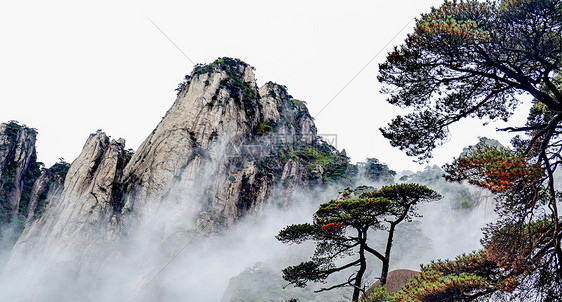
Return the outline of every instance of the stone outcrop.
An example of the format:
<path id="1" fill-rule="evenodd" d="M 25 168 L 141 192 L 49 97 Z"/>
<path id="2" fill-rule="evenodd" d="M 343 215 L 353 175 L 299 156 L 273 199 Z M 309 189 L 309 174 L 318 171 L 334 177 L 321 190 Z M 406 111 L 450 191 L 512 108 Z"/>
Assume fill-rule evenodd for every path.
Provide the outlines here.
<path id="1" fill-rule="evenodd" d="M 42 213 L 47 205 L 45 202 L 48 200 L 53 200 L 62 193 L 64 186 L 64 180 L 65 174 L 58 173 L 49 168 L 37 178 L 32 188 L 27 211 L 26 225 L 28 225 Z"/>
<path id="2" fill-rule="evenodd" d="M 17 221 L 19 214 L 25 215 L 25 213 L 19 213 L 22 196 L 29 193 L 29 189 L 24 186 L 33 182 L 37 176 L 28 174 L 39 174 L 39 169 L 36 162 L 36 152 L 35 148 L 36 136 L 36 130 L 20 125 L 14 122 L 0 124 L 0 202 L 2 218 L 2 223 L 9 223 Z M 28 199 L 23 202 L 27 203 Z"/>
<path id="3" fill-rule="evenodd" d="M 68 169 L 68 164 L 62 161 L 47 169 L 42 167 L 43 163 L 37 162 L 35 143 L 37 133 L 35 129 L 22 125 L 15 121 L 0 124 L 0 237 L 3 241 L 3 248 L 11 246 L 22 232 L 25 225 L 28 225 L 44 212 L 49 200 L 54 200 L 62 191 L 65 176 Z"/>
<path id="4" fill-rule="evenodd" d="M 387 277 L 386 288 L 387 292 L 391 293 L 395 293 L 397 292 L 414 277 L 420 272 L 406 269 L 399 269 L 395 270 L 389 272 Z M 374 289 L 380 286 L 380 281 L 376 281 L 365 293 L 365 297 L 369 297 L 373 293 Z"/>
<path id="5" fill-rule="evenodd" d="M 243 179 L 251 176 L 247 173 L 255 173 L 251 163 L 239 158 L 241 150 L 250 139 L 260 120 L 261 115 L 254 75 L 250 66 L 242 62 L 229 61 L 210 65 L 205 69 L 195 70 L 180 92 L 176 101 L 157 127 L 141 145 L 124 171 L 123 180 L 127 194 L 124 211 L 130 210 L 135 206 L 141 206 L 148 202 L 160 202 L 166 198 L 177 198 L 182 195 L 181 188 L 197 189 L 201 195 L 205 190 L 210 197 L 210 210 L 222 212 L 226 218 L 235 218 L 237 211 L 222 203 L 221 199 L 240 199 L 229 194 L 237 192 Z M 192 188 L 195 181 L 209 185 Z M 234 178 L 231 182 L 221 179 L 218 175 Z M 231 193 L 220 192 L 223 188 Z"/>
<path id="6" fill-rule="evenodd" d="M 59 249 L 67 246 L 79 247 L 91 244 L 90 240 L 99 239 L 100 235 L 111 236 L 116 224 L 114 213 L 119 196 L 120 188 L 119 182 L 125 162 L 124 140 L 110 140 L 104 132 L 98 132 L 89 136 L 81 153 L 71 165 L 64 183 L 64 189 L 61 194 L 52 194 L 49 198 L 49 206 L 41 217 L 27 226 L 19 239 L 14 251 L 22 256 L 38 248 L 48 248 L 55 245 Z M 36 183 L 38 194 L 45 181 L 41 179 Z M 54 187 L 60 191 L 60 186 L 55 183 Z M 44 177 L 57 177 L 47 175 Z"/>
<path id="7" fill-rule="evenodd" d="M 285 87 L 269 82 L 258 90 L 252 67 L 238 60 L 223 58 L 209 65 L 199 67 L 186 79 L 176 101 L 160 123 L 139 148 L 124 171 L 123 182 L 126 194 L 122 213 L 147 203 L 201 196 L 205 196 L 198 226 L 204 228 L 215 229 L 228 226 L 247 213 L 259 209 L 265 202 L 275 184 L 288 179 L 305 186 L 308 171 L 295 160 L 278 161 L 275 157 L 281 153 L 287 153 L 291 147 L 305 145 L 311 146 L 318 140 L 314 123 L 304 104 L 291 98 Z M 274 165 L 264 169 L 265 159 Z M 189 187 L 189 193 L 184 192 Z"/>
<path id="8" fill-rule="evenodd" d="M 124 149 L 124 140 L 111 140 L 102 132 L 90 135 L 81 153 L 71 166 L 64 183 L 64 191 L 47 199 L 49 206 L 40 218 L 30 222 L 19 240 L 14 251 L 37 249 L 36 244 L 46 247 L 57 242 L 62 245 L 79 246 L 78 242 L 90 242 L 101 237 L 112 238 L 122 230 L 124 217 L 138 217 L 143 208 L 151 206 L 166 207 L 177 203 L 198 209 L 196 217 L 185 217 L 186 221 L 194 218 L 193 226 L 206 232 L 221 231 L 249 213 L 259 211 L 275 192 L 287 199 L 287 191 L 319 184 L 333 165 L 339 169 L 347 164 L 347 157 L 318 139 L 313 120 L 303 102 L 292 98 L 284 86 L 270 82 L 258 89 L 252 67 L 236 59 L 222 58 L 208 65 L 198 65 L 180 86 L 176 100 L 157 126 L 132 156 Z M 35 196 L 45 189 L 45 179 L 41 179 L 37 186 Z M 323 156 L 323 161 L 315 162 L 318 156 Z"/>

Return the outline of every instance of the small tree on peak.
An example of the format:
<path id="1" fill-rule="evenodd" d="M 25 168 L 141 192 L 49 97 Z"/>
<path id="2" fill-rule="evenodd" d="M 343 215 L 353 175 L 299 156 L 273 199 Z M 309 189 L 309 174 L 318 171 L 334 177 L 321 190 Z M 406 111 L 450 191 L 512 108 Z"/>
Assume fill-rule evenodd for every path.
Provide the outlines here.
<path id="1" fill-rule="evenodd" d="M 285 268 L 283 274 L 284 279 L 298 287 L 305 287 L 309 281 L 319 282 L 323 281 L 332 274 L 340 271 L 349 270 L 355 267 L 356 269 L 345 282 L 317 290 L 322 291 L 348 286 L 354 287 L 352 300 L 357 301 L 363 291 L 363 277 L 367 267 L 366 254 L 370 253 L 382 261 L 383 267 L 381 274 L 381 285 L 385 285 L 389 267 L 391 247 L 396 226 L 401 222 L 415 216 L 419 216 L 415 207 L 421 202 L 436 200 L 442 198 L 439 194 L 432 190 L 420 185 L 412 184 L 399 184 L 384 187 L 379 190 L 362 194 L 359 199 L 343 200 L 334 200 L 320 205 L 313 217 L 313 224 L 307 223 L 287 226 L 275 237 L 284 243 L 300 243 L 310 240 L 316 241 L 316 249 L 310 261 L 303 262 L 298 265 Z M 374 248 L 368 241 L 368 233 L 369 229 L 378 230 L 388 230 L 388 235 L 385 249 L 380 251 Z M 354 260 L 342 265 L 336 266 L 335 260 L 353 256 Z"/>

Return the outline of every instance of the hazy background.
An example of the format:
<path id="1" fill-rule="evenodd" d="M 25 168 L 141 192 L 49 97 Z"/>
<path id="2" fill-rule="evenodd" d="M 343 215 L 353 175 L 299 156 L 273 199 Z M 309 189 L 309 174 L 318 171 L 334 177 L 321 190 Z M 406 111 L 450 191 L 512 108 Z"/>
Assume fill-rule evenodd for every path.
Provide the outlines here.
<path id="1" fill-rule="evenodd" d="M 422 168 L 399 151 L 390 147 L 378 130 L 400 111 L 386 103 L 376 79 L 378 65 L 394 45 L 398 45 L 413 28 L 413 18 L 443 2 L 439 0 L 350 1 L 105 1 L 90 2 L 29 0 L 4 2 L 0 10 L 0 103 L 0 121 L 17 120 L 39 130 L 38 143 L 38 158 L 49 166 L 63 156 L 69 163 L 78 155 L 88 134 L 100 128 L 115 137 L 127 139 L 127 147 L 135 149 L 157 124 L 175 99 L 175 88 L 192 69 L 192 63 L 208 63 L 222 56 L 237 57 L 255 67 L 259 85 L 271 80 L 287 86 L 292 96 L 306 101 L 321 134 L 337 134 L 337 148 L 346 150 L 353 161 L 362 161 L 367 157 L 377 157 L 396 170 Z M 497 138 L 505 144 L 510 138 L 494 134 L 495 124 L 482 129 L 479 120 L 451 127 L 453 134 L 449 143 L 436 150 L 434 163 L 441 165 L 460 153 L 463 147 L 477 142 L 477 135 Z M 178 50 L 150 20 L 154 22 L 187 56 Z M 355 79 L 338 94 L 357 75 Z"/>
<path id="2" fill-rule="evenodd" d="M 177 200 L 174 193 L 161 203 L 135 209 L 134 213 L 125 217 L 126 232 L 117 240 L 108 238 L 104 233 L 86 250 L 66 246 L 63 238 L 59 239 L 60 247 L 56 244 L 45 250 L 35 250 L 30 254 L 12 258 L 7 269 L 0 273 L 0 301 L 62 301 L 124 301 L 128 302 L 163 301 L 220 301 L 231 279 L 260 262 L 265 263 L 267 279 L 257 277 L 239 285 L 241 289 L 272 290 L 273 299 L 294 297 L 295 290 L 290 286 L 285 292 L 281 287 L 287 284 L 281 277 L 281 268 L 309 259 L 315 249 L 313 244 L 285 245 L 273 238 L 283 227 L 290 224 L 310 222 L 319 205 L 337 196 L 338 187 L 323 189 L 296 191 L 292 193 L 289 205 L 282 207 L 276 206 L 276 195 L 271 196 L 270 203 L 263 211 L 249 215 L 225 232 L 209 236 L 194 230 L 194 220 L 205 197 L 186 194 Z M 418 270 L 421 263 L 427 264 L 430 260 L 450 258 L 479 248 L 480 228 L 494 218 L 490 197 L 483 199 L 472 209 L 457 209 L 453 197 L 450 184 L 438 184 L 432 187 L 446 196 L 443 200 L 421 205 L 420 212 L 425 216 L 410 223 L 404 222 L 399 225 L 393 244 L 391 270 L 403 268 Z M 368 269 L 364 280 L 370 285 L 380 274 L 380 261 L 370 256 Z M 377 231 L 370 234 L 370 245 L 381 250 L 386 240 L 386 232 Z M 326 299 L 313 301 L 345 301 L 345 292 L 329 292 Z M 174 187 L 172 191 L 177 193 L 196 191 L 192 186 L 208 181 L 204 176 L 200 183 Z M 335 277 L 345 280 L 353 271 L 349 270 Z M 332 277 L 327 284 L 310 284 L 312 288 L 334 284 Z M 374 184 L 360 179 L 360 183 Z M 310 294 L 312 299 L 320 295 Z M 339 260 L 346 264 L 349 259 Z"/>

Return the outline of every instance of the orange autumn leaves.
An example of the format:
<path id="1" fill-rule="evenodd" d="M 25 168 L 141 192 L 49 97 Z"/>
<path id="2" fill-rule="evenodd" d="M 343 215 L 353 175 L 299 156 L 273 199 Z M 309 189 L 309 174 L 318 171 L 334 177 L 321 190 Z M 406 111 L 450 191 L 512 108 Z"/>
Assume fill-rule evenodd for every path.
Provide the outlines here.
<path id="1" fill-rule="evenodd" d="M 540 165 L 530 163 L 526 157 L 519 155 L 515 155 L 508 150 L 494 147 L 485 147 L 472 152 L 471 155 L 457 159 L 450 165 L 446 165 L 445 170 L 449 173 L 446 177 L 450 180 L 458 181 L 466 179 L 470 183 L 481 187 L 486 188 L 495 193 L 503 192 L 512 188 L 517 183 L 528 185 L 535 183 L 541 179 L 544 173 Z"/>
<path id="2" fill-rule="evenodd" d="M 320 226 L 320 229 L 324 230 L 334 228 L 342 228 L 345 226 L 341 223 L 337 222 L 334 222 L 330 223 Z"/>

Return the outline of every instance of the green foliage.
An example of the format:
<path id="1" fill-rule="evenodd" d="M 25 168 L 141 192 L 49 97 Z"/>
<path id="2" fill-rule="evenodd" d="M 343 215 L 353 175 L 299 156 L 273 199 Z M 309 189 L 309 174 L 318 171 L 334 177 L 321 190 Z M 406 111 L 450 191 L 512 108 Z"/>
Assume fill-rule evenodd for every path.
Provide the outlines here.
<path id="1" fill-rule="evenodd" d="M 53 165 L 53 166 L 46 170 L 49 173 L 53 173 L 59 176 L 60 178 L 65 179 L 66 175 L 67 174 L 70 167 L 70 163 L 68 163 L 63 159 L 65 158 L 59 158 L 59 161 Z M 127 154 L 130 155 L 132 150 L 130 148 L 128 151 L 127 149 Z"/>
<path id="2" fill-rule="evenodd" d="M 395 226 L 403 220 L 411 222 L 414 217 L 418 217 L 422 216 L 417 211 L 417 207 L 419 203 L 434 201 L 444 197 L 433 190 L 418 184 L 394 184 L 396 185 L 384 186 L 381 189 L 370 192 L 365 192 L 360 195 L 359 198 L 375 199 L 380 198 L 388 199 L 392 201 L 386 210 L 387 218 L 385 218 L 390 221 L 391 234 Z"/>
<path id="3" fill-rule="evenodd" d="M 523 225 L 512 223 L 502 226 L 496 225 L 488 228 L 483 250 L 466 255 L 459 256 L 454 260 L 443 260 L 433 261 L 429 266 L 422 266 L 421 273 L 412 280 L 393 296 L 393 301 L 476 301 L 502 299 L 522 301 L 534 300 L 541 301 L 557 301 L 556 289 L 551 289 L 549 280 L 556 279 L 549 270 L 535 271 L 547 260 L 540 257 L 552 243 L 552 239 L 548 235 L 554 227 L 553 222 L 546 220 L 541 220 Z M 525 291 L 517 290 L 524 285 Z M 541 291 L 548 291 L 546 295 L 542 295 Z"/>
<path id="4" fill-rule="evenodd" d="M 284 279 L 291 282 L 294 286 L 299 287 L 305 287 L 309 281 L 317 282 L 325 280 L 330 274 L 328 270 L 322 269 L 320 263 L 313 261 L 306 261 L 308 262 L 303 262 L 295 266 L 290 266 L 282 270 Z"/>
<path id="5" fill-rule="evenodd" d="M 466 152 L 465 157 L 457 159 L 451 164 L 446 166 L 449 179 L 458 181 L 466 179 L 471 183 L 488 189 L 496 194 L 496 211 L 499 215 L 499 219 L 485 228 L 483 243 L 487 254 L 487 259 L 497 264 L 508 278 L 502 286 L 498 286 L 488 291 L 495 291 L 497 295 L 504 298 L 508 296 L 518 300 L 541 300 L 545 297 L 554 301 L 562 299 L 562 292 L 559 287 L 562 277 L 558 259 L 562 259 L 558 245 L 560 219 L 556 216 L 555 193 L 547 188 L 552 185 L 553 181 L 545 183 L 544 166 L 532 162 L 530 156 L 514 152 L 506 148 L 487 145 L 483 144 Z M 554 214 L 546 215 L 543 210 L 548 207 Z"/>
<path id="6" fill-rule="evenodd" d="M 514 187 L 517 183 L 530 187 L 535 187 L 541 183 L 544 173 L 539 164 L 530 164 L 528 157 L 519 155 L 512 152 L 509 149 L 489 146 L 482 146 L 470 151 L 465 157 L 455 159 L 452 164 L 445 165 L 445 169 L 447 173 L 446 178 L 453 181 L 468 180 L 469 183 L 488 189 L 495 193 L 506 191 Z"/>
<path id="7" fill-rule="evenodd" d="M 409 219 L 413 216 L 419 215 L 415 211 L 416 205 L 422 202 L 427 202 L 441 199 L 443 196 L 425 186 L 417 184 L 394 184 L 396 185 L 384 186 L 379 190 L 372 192 L 366 192 L 360 195 L 360 198 L 384 198 L 393 201 L 389 209 L 389 213 L 396 216 L 399 216 L 406 212 L 404 218 Z"/>
<path id="8" fill-rule="evenodd" d="M 10 122 L 6 124 L 6 127 L 4 133 L 8 138 L 8 143 L 12 146 L 16 144 L 18 135 L 20 130 L 22 126 L 17 122 L 15 121 L 10 121 Z"/>
<path id="9" fill-rule="evenodd" d="M 194 70 L 194 76 L 203 73 L 210 72 L 209 68 L 216 68 L 225 71 L 229 76 L 221 81 L 220 86 L 228 90 L 231 96 L 238 105 L 242 106 L 248 116 L 252 116 L 255 115 L 255 107 L 261 107 L 259 100 L 259 96 L 251 85 L 253 83 L 248 83 L 243 79 L 244 75 L 244 69 L 248 67 L 248 64 L 238 59 L 223 57 L 208 65 Z"/>
<path id="10" fill-rule="evenodd" d="M 184 80 L 180 83 L 179 83 L 177 88 L 175 90 L 177 93 L 178 96 L 182 91 L 184 91 L 187 86 L 190 82 L 191 78 L 189 75 L 185 75 Z"/>
<path id="11" fill-rule="evenodd" d="M 31 135 L 35 136 L 37 134 L 37 130 L 33 128 L 30 128 L 25 125 L 21 125 L 16 121 L 11 121 L 5 124 L 5 128 L 4 133 L 8 138 L 7 143 L 8 144 L 0 145 L 0 150 L 6 150 L 11 148 L 16 145 L 20 131 L 24 131 Z"/>
<path id="12" fill-rule="evenodd" d="M 321 204 L 319 210 L 315 213 L 316 223 L 324 223 L 320 228 L 351 226 L 355 228 L 379 228 L 380 224 L 383 222 L 381 218 L 386 215 L 391 214 L 389 210 L 392 206 L 388 199 L 381 197 L 369 198 L 342 200 L 344 201 L 334 200 L 327 203 Z"/>
<path id="13" fill-rule="evenodd" d="M 406 202 L 408 203 L 422 201 L 427 201 L 442 198 L 439 194 L 432 190 L 422 185 L 409 183 L 404 184 L 399 184 L 387 186 L 384 186 L 379 190 L 372 192 L 367 192 L 361 195 L 368 197 L 383 197 L 400 202 Z"/>
<path id="14" fill-rule="evenodd" d="M 20 124 L 16 121 L 11 121 L 3 125 L 4 131 L 2 134 L 8 139 L 0 146 L 0 151 L 4 152 L 5 160 L 0 167 L 3 172 L 0 178 L 0 237 L 4 236 L 3 231 L 9 224 L 10 232 L 10 238 L 5 237 L 6 240 L 16 240 L 19 235 L 23 230 L 29 209 L 29 206 L 33 185 L 44 169 L 43 164 L 37 161 L 34 147 L 28 149 L 28 143 L 33 141 L 37 134 L 37 130 Z M 24 161 L 16 157 L 17 153 L 22 151 L 30 151 L 29 160 Z M 9 199 L 17 203 L 17 209 L 9 204 Z M 12 199 L 19 196 L 19 200 Z M 27 162 L 27 166 L 23 165 Z"/>
<path id="15" fill-rule="evenodd" d="M 486 227 L 483 242 L 488 259 L 495 262 L 502 270 L 504 274 L 511 277 L 509 286 L 499 289 L 509 292 L 514 291 L 515 297 L 524 300 L 534 297 L 546 296 L 556 301 L 560 300 L 559 285 L 560 277 L 557 271 L 552 266 L 550 257 L 545 257 L 553 253 L 556 229 L 556 224 L 546 215 L 529 223 L 523 223 L 507 217 Z M 532 293 L 527 298 L 524 293 Z"/>
<path id="16" fill-rule="evenodd" d="M 196 64 L 194 67 L 192 74 L 192 76 L 199 76 L 199 75 L 211 73 L 213 70 L 213 65 L 219 62 L 218 61 L 218 60 L 210 64 Z"/>
<path id="17" fill-rule="evenodd" d="M 353 196 L 359 196 L 363 193 L 367 192 L 371 192 L 375 190 L 376 189 L 372 186 L 371 186 L 362 185 L 355 188 L 347 187 L 342 191 L 344 192 L 340 192 L 340 194 L 343 198 L 344 199 L 351 199 L 352 194 L 353 192 Z"/>
<path id="18" fill-rule="evenodd" d="M 7 185 L 9 182 L 13 188 L 13 182 L 12 182 L 16 171 L 17 165 L 18 164 L 14 161 L 11 161 L 5 169 L 3 173 L 3 178 L 6 183 L 5 185 Z"/>
<path id="19" fill-rule="evenodd" d="M 308 110 L 306 106 L 306 102 L 296 99 L 290 99 L 289 102 L 290 106 L 291 104 L 291 109 L 304 110 L 306 110 L 308 113 Z"/>
<path id="20" fill-rule="evenodd" d="M 358 301 L 361 302 L 392 302 L 393 300 L 393 295 L 390 293 L 386 291 L 386 287 L 384 286 L 381 286 L 374 288 L 373 292 L 367 297 L 360 300 Z"/>
<path id="21" fill-rule="evenodd" d="M 276 236 L 277 240 L 278 240 L 284 243 L 295 243 L 299 244 L 304 242 L 308 240 L 316 238 L 315 235 L 319 230 L 318 226 L 306 223 L 304 224 L 293 224 L 286 227 Z"/>
<path id="22" fill-rule="evenodd" d="M 357 174 L 357 171 L 354 166 L 353 166 L 346 161 L 334 161 L 336 162 L 331 162 L 327 164 L 324 168 L 325 168 L 325 172 L 323 176 L 323 180 L 327 183 L 332 183 L 340 181 L 347 181 L 349 184 L 349 179 Z"/>
<path id="23" fill-rule="evenodd" d="M 468 191 L 469 190 L 462 190 L 458 192 L 457 191 L 457 195 L 455 199 L 455 203 L 458 209 L 459 208 L 465 210 L 469 210 L 473 208 L 475 206 L 475 202 L 472 196 Z"/>
<path id="24" fill-rule="evenodd" d="M 295 156 L 301 159 L 306 163 L 309 170 L 314 169 L 318 164 L 324 168 L 329 166 L 327 165 L 333 164 L 338 158 L 338 156 L 331 152 L 326 152 L 314 147 L 310 146 L 305 146 L 294 152 Z"/>
<path id="25" fill-rule="evenodd" d="M 286 149 L 282 148 L 278 149 L 275 155 L 267 157 L 260 160 L 260 166 L 269 172 L 280 176 L 282 172 L 281 168 L 291 159 L 296 159 L 305 166 L 308 172 L 308 179 L 313 186 L 317 183 L 319 175 L 315 171 L 319 165 L 323 169 L 322 180 L 323 185 L 328 185 L 336 183 L 344 183 L 348 184 L 352 178 L 357 172 L 353 165 L 349 163 L 349 158 L 339 153 L 335 148 L 319 138 L 318 138 L 314 145 L 300 145 L 302 144 L 289 145 Z"/>
<path id="26" fill-rule="evenodd" d="M 390 169 L 386 164 L 380 163 L 378 159 L 374 158 L 367 158 L 365 169 L 365 175 L 367 179 L 378 182 L 390 183 L 394 183 L 394 177 L 396 176 L 396 172 Z"/>
<path id="27" fill-rule="evenodd" d="M 134 150 L 132 149 L 126 149 L 128 150 L 124 150 L 124 157 L 122 166 L 125 167 L 130 161 L 134 154 Z"/>
<path id="28" fill-rule="evenodd" d="M 310 170 L 314 169 L 318 164 L 323 168 L 324 172 L 322 177 L 325 184 L 342 183 L 349 185 L 352 178 L 357 175 L 357 168 L 349 163 L 349 158 L 344 154 L 338 152 L 333 146 L 322 140 L 319 140 L 312 150 L 307 150 L 301 155 L 305 160 L 306 158 L 305 154 L 309 154 L 311 160 L 308 166 Z"/>
<path id="29" fill-rule="evenodd" d="M 261 136 L 259 135 L 264 135 L 274 130 L 274 126 L 267 122 L 259 121 L 255 131 L 256 135 Z"/>
<path id="30" fill-rule="evenodd" d="M 63 158 L 59 158 L 59 162 L 55 163 L 52 167 L 45 169 L 42 163 L 36 163 L 34 167 L 30 167 L 24 176 L 23 181 L 24 187 L 23 185 L 22 196 L 20 201 L 19 216 L 19 223 L 21 227 L 17 231 L 23 231 L 24 222 L 27 218 L 29 204 L 31 195 L 31 191 L 35 182 L 42 174 L 48 176 L 48 181 L 46 184 L 46 189 L 40 193 L 37 200 L 37 204 L 34 213 L 35 213 L 33 218 L 38 218 L 42 216 L 48 206 L 48 202 L 47 198 L 50 190 L 57 183 L 62 187 L 68 171 L 70 167 L 69 163 L 65 162 Z"/>
<path id="31" fill-rule="evenodd" d="M 493 262 L 488 260 L 485 251 L 479 252 L 460 256 L 453 260 L 438 261 L 432 262 L 429 266 L 423 267 L 420 274 L 415 277 L 398 292 L 393 296 L 393 301 L 405 301 L 409 302 L 420 301 L 472 301 L 479 297 L 489 296 L 496 288 L 505 286 L 507 277 L 502 274 L 498 266 Z"/>
<path id="32" fill-rule="evenodd" d="M 27 216 L 28 208 L 32 189 L 35 182 L 41 175 L 41 169 L 42 163 L 37 163 L 35 157 L 33 157 L 31 162 L 28 168 L 24 173 L 22 177 L 22 190 L 18 212 L 21 215 L 25 217 Z"/>

